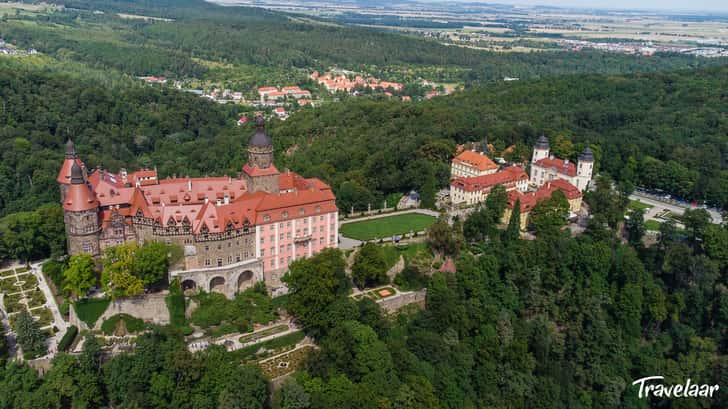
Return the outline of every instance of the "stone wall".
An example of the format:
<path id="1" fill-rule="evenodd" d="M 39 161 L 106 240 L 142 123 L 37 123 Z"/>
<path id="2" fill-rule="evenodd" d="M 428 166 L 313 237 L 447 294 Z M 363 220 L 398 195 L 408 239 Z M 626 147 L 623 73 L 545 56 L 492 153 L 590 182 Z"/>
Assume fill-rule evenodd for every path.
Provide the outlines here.
<path id="1" fill-rule="evenodd" d="M 392 313 L 407 305 L 416 305 L 422 308 L 425 306 L 427 292 L 427 288 L 416 291 L 408 292 L 400 292 L 395 296 L 382 299 L 376 301 L 386 313 Z"/>
<path id="2" fill-rule="evenodd" d="M 95 324 L 94 329 L 100 329 L 103 322 L 112 316 L 123 313 L 143 320 L 146 322 L 150 322 L 161 325 L 167 325 L 170 321 L 169 312 L 165 300 L 166 292 L 162 293 L 150 294 L 134 297 L 119 299 L 110 302 L 107 308 Z"/>

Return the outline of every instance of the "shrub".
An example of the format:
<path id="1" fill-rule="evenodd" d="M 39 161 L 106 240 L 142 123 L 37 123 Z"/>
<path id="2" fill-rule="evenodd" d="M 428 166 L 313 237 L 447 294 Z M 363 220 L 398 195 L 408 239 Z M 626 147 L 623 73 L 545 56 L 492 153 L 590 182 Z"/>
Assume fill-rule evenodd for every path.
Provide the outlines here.
<path id="1" fill-rule="evenodd" d="M 120 321 L 123 321 L 126 328 L 126 333 L 137 333 L 145 329 L 146 326 L 143 320 L 139 319 L 127 314 L 122 313 L 113 316 L 103 322 L 101 328 L 104 334 L 109 335 L 113 335 L 116 330 L 118 325 Z"/>
<path id="2" fill-rule="evenodd" d="M 78 328 L 74 325 L 69 327 L 59 343 L 58 348 L 59 351 L 67 351 L 70 346 L 72 345 L 78 334 Z"/>

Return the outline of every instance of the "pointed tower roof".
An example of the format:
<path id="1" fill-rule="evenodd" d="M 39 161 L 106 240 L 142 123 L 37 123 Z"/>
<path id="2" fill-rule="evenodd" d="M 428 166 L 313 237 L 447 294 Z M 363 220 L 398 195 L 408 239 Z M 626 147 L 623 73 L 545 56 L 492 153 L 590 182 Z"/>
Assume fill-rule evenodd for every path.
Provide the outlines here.
<path id="1" fill-rule="evenodd" d="M 543 133 L 539 138 L 535 146 L 536 149 L 549 149 L 549 144 L 548 139 Z"/>
<path id="2" fill-rule="evenodd" d="M 265 121 L 262 115 L 257 115 L 255 119 L 256 127 L 256 131 L 249 141 L 249 147 L 272 147 L 272 140 L 268 135 L 265 130 Z"/>
<path id="3" fill-rule="evenodd" d="M 83 179 L 83 174 L 80 165 L 74 162 L 71 167 L 70 185 L 68 187 L 67 193 L 63 203 L 64 210 L 69 211 L 81 211 L 90 210 L 98 207 L 99 203 L 95 196 Z"/>
<path id="4" fill-rule="evenodd" d="M 75 149 L 75 145 L 71 139 L 69 138 L 66 143 L 65 146 L 65 157 L 68 159 L 73 159 L 77 158 L 76 150 Z"/>
<path id="5" fill-rule="evenodd" d="M 587 146 L 583 151 L 578 157 L 578 161 L 589 162 L 594 162 L 594 156 L 592 150 Z"/>
<path id="6" fill-rule="evenodd" d="M 61 168 L 57 177 L 57 182 L 60 184 L 70 184 L 71 180 L 71 172 L 73 164 L 77 164 L 82 169 L 84 166 L 83 162 L 78 158 L 75 148 L 75 145 L 70 138 L 69 138 L 65 145 L 65 158 Z"/>

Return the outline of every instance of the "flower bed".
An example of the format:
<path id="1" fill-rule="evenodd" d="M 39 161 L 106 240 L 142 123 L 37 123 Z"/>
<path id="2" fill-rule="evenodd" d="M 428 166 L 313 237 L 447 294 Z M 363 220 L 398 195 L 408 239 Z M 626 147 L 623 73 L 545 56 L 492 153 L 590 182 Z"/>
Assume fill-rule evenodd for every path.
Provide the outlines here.
<path id="1" fill-rule="evenodd" d="M 10 270 L 6 270 L 0 271 L 0 278 L 3 278 L 13 276 L 15 273 L 16 272 L 12 269 L 8 269 Z"/>
<path id="2" fill-rule="evenodd" d="M 274 379 L 292 372 L 300 368 L 306 357 L 312 350 L 314 346 L 307 345 L 302 347 L 268 360 L 259 363 L 264 375 L 270 379 Z"/>

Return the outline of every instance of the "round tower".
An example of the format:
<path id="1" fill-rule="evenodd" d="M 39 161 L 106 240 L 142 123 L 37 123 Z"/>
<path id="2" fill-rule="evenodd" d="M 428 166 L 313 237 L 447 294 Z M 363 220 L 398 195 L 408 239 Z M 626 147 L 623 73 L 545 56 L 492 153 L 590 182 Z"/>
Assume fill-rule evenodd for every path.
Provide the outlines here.
<path id="1" fill-rule="evenodd" d="M 67 193 L 68 187 L 71 183 L 71 170 L 74 163 L 81 164 L 76 153 L 75 146 L 71 139 L 69 138 L 65 145 L 65 158 L 61 168 L 57 177 L 57 183 L 59 183 L 61 203 L 64 201 Z"/>
<path id="2" fill-rule="evenodd" d="M 99 203 L 92 191 L 85 182 L 83 172 L 79 164 L 74 162 L 71 167 L 71 173 L 70 182 L 67 186 L 63 202 L 64 220 L 67 236 L 68 251 L 70 255 L 85 253 L 95 256 L 100 254 L 100 248 L 99 237 L 100 233 L 99 212 Z"/>
<path id="3" fill-rule="evenodd" d="M 260 115 L 255 117 L 256 125 L 256 131 L 249 141 L 248 150 L 248 164 L 253 167 L 257 167 L 261 169 L 267 169 L 273 164 L 273 150 L 272 141 L 265 130 L 265 119 Z"/>
<path id="4" fill-rule="evenodd" d="M 546 136 L 542 134 L 539 138 L 537 142 L 534 146 L 532 160 L 532 164 L 538 161 L 549 157 L 550 148 L 548 140 Z"/>
<path id="5" fill-rule="evenodd" d="M 592 150 L 587 146 L 583 151 L 578 157 L 577 164 L 577 188 L 583 191 L 587 189 L 592 177 L 594 161 L 594 156 Z"/>

